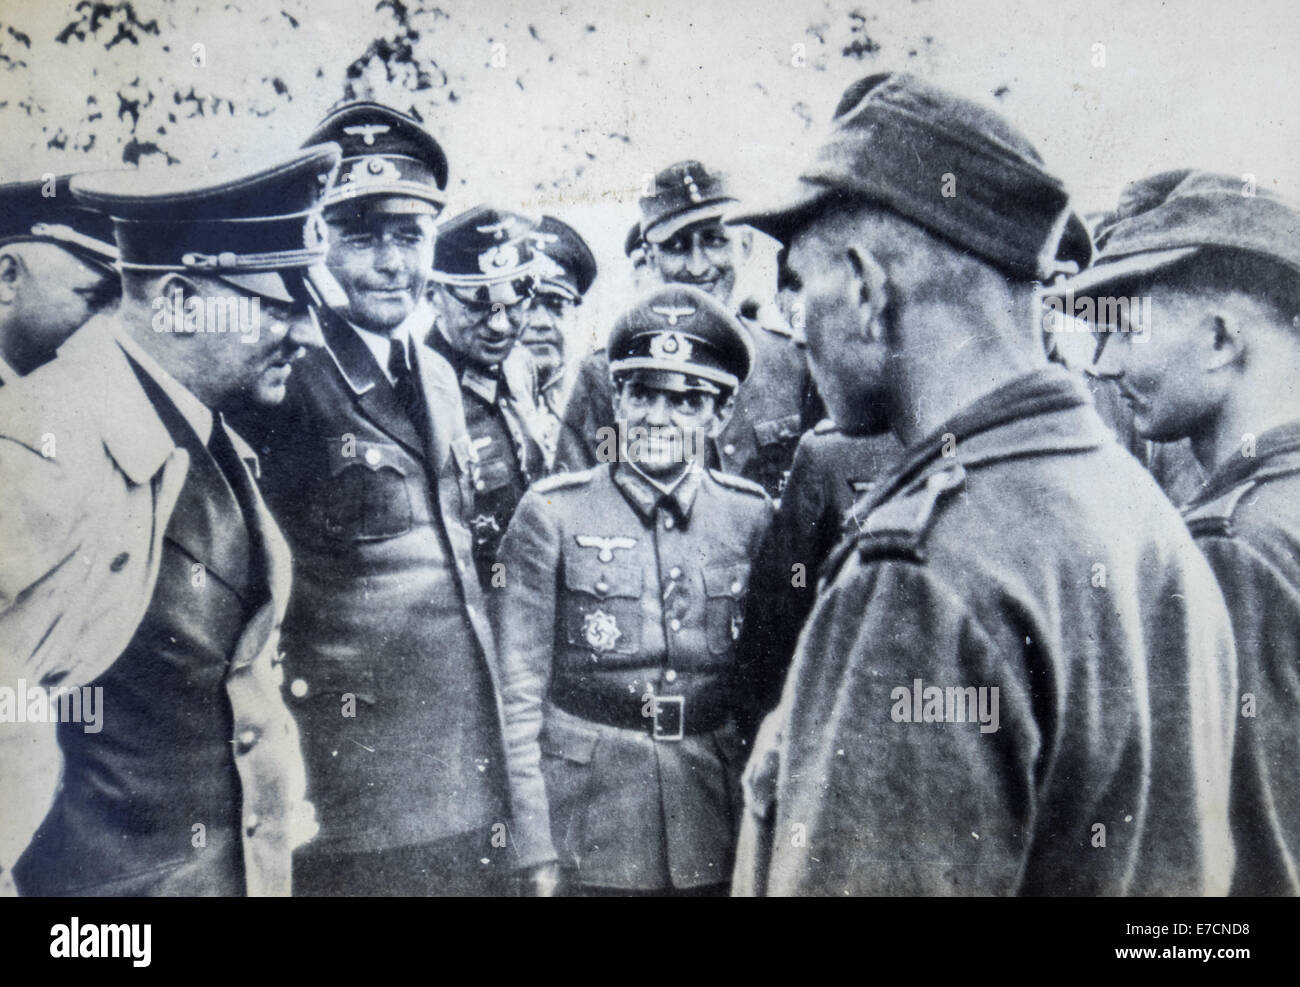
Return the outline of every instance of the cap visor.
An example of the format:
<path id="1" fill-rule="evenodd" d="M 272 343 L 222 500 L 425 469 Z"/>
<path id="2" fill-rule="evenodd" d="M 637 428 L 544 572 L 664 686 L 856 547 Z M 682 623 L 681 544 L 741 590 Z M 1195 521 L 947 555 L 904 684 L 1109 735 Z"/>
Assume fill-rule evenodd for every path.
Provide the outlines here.
<path id="1" fill-rule="evenodd" d="M 702 204 L 665 219 L 647 229 L 643 235 L 645 240 L 651 243 L 661 243 L 669 239 L 682 229 L 696 223 L 724 216 L 736 201 L 730 197 Z"/>
<path id="2" fill-rule="evenodd" d="M 730 225 L 748 225 L 784 243 L 808 214 L 812 212 L 829 196 L 833 193 L 833 189 L 800 179 L 795 187 L 783 197 L 756 208 L 752 207 L 727 215 L 726 222 Z"/>
<path id="3" fill-rule="evenodd" d="M 651 368 L 640 368 L 621 372 L 618 376 L 632 378 L 647 386 L 674 393 L 682 393 L 696 391 L 713 394 L 720 394 L 720 388 L 712 382 L 696 375 L 675 371 Z"/>
<path id="4" fill-rule="evenodd" d="M 1075 295 L 1095 296 L 1099 289 L 1147 276 L 1171 265 L 1195 253 L 1198 247 L 1182 247 L 1165 250 L 1146 252 L 1096 264 L 1073 277 L 1062 280 L 1042 290 L 1045 297 L 1061 297 L 1068 293 Z"/>
<path id="5" fill-rule="evenodd" d="M 291 305 L 295 303 L 295 298 L 290 292 L 283 278 L 277 272 L 265 272 L 261 273 L 233 274 L 220 274 L 219 279 L 234 286 L 273 301 Z"/>

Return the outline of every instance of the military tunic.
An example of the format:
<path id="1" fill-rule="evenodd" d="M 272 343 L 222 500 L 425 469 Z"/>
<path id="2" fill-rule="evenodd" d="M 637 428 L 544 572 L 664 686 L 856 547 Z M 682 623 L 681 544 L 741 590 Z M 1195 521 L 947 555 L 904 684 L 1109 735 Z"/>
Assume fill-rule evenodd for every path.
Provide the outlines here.
<path id="1" fill-rule="evenodd" d="M 1239 681 L 1232 790 L 1232 822 L 1237 861 L 1232 890 L 1235 895 L 1300 895 L 1300 787 L 1295 780 L 1300 758 L 1300 424 L 1289 424 L 1258 435 L 1253 457 L 1239 456 L 1215 469 L 1201 495 L 1184 510 L 1188 525 L 1216 574 L 1232 617 L 1239 664 Z"/>
<path id="2" fill-rule="evenodd" d="M 746 786 L 748 804 L 737 871 L 738 890 L 766 894 L 1222 894 L 1233 867 L 1226 808 L 1237 673 L 1228 616 L 1214 579 L 1171 504 L 1101 423 L 1082 385 L 1057 367 L 1022 376 L 977 401 L 909 450 L 897 469 L 851 511 L 861 530 L 837 549 L 798 647 L 780 704 L 760 733 Z"/>
<path id="3" fill-rule="evenodd" d="M 726 883 L 729 878 L 738 816 L 738 776 L 745 754 L 733 726 L 734 646 L 740 631 L 752 560 L 768 526 L 773 508 L 761 489 L 747 481 L 695 467 L 668 496 L 626 466 L 606 464 L 581 473 L 559 475 L 536 484 L 523 499 L 500 550 L 506 583 L 499 599 L 498 635 L 502 658 L 509 772 L 514 809 L 514 842 L 521 867 L 558 859 L 584 885 L 629 890 L 685 889 Z"/>

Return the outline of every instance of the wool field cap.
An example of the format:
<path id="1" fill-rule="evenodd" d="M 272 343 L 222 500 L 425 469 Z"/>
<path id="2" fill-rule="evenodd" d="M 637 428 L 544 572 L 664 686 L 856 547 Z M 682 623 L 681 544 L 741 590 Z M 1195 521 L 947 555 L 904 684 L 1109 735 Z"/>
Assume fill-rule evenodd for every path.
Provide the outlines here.
<path id="1" fill-rule="evenodd" d="M 351 206 L 358 212 L 440 215 L 445 205 L 449 163 L 439 143 L 411 116 L 375 102 L 352 102 L 328 114 L 307 139 L 304 146 L 335 142 L 341 149 L 342 159 L 335 179 L 325 194 L 322 204 L 330 220 L 338 207 Z"/>
<path id="2" fill-rule="evenodd" d="M 747 378 L 753 362 L 751 344 L 741 323 L 712 297 L 695 288 L 683 285 L 665 285 L 650 292 L 616 320 L 606 345 L 612 379 L 635 371 L 655 386 L 668 390 L 705 390 L 716 394 L 721 386 L 733 390 Z"/>
<path id="3" fill-rule="evenodd" d="M 215 178 L 206 174 L 202 183 L 180 168 L 159 173 L 136 170 L 74 175 L 69 188 L 80 203 L 111 216 L 123 271 L 181 272 L 214 276 L 273 300 L 290 303 L 301 299 L 301 276 L 286 280 L 281 273 L 301 270 L 324 261 L 326 251 L 315 208 L 338 163 L 340 151 L 333 143 L 308 148 L 259 171 Z"/>
<path id="4" fill-rule="evenodd" d="M 1097 252 L 1092 267 L 1054 286 L 1052 294 L 1092 295 L 1105 287 L 1112 287 L 1154 274 L 1204 249 L 1235 251 L 1270 258 L 1300 278 L 1300 213 L 1295 205 L 1275 193 L 1243 185 L 1242 177 L 1181 168 L 1144 178 L 1129 184 L 1115 209 L 1100 219 L 1095 234 Z"/>
<path id="5" fill-rule="evenodd" d="M 118 251 L 114 240 L 112 220 L 105 214 L 79 203 L 70 192 L 70 175 L 0 185 L 0 246 L 17 242 L 45 242 L 59 246 L 102 272 L 117 276 L 115 264 L 118 259 Z"/>
<path id="6" fill-rule="evenodd" d="M 1063 183 L 1047 171 L 1036 148 L 998 113 L 906 73 L 883 73 L 861 79 L 845 91 L 834 115 L 831 134 L 799 177 L 796 188 L 772 204 L 740 208 L 727 222 L 750 225 L 786 243 L 827 202 L 867 199 L 880 204 L 1011 275 L 1033 280 L 1082 269 L 1091 257 L 1091 242 L 1086 227 L 1072 209 Z"/>
<path id="7" fill-rule="evenodd" d="M 654 176 L 655 195 L 639 199 L 642 215 L 640 229 L 643 240 L 650 243 L 663 243 L 685 227 L 705 220 L 722 218 L 737 200 L 728 190 L 724 175 L 708 169 L 698 161 L 689 160 L 672 164 Z"/>

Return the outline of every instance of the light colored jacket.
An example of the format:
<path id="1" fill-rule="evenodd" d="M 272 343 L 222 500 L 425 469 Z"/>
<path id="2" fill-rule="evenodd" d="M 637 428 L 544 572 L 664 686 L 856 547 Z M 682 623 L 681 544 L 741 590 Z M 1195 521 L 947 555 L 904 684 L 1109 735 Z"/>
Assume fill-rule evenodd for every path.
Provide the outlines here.
<path id="1" fill-rule="evenodd" d="M 0 392 L 0 659 L 0 686 L 76 687 L 90 683 L 108 669 L 129 644 L 149 604 L 158 575 L 162 539 L 188 472 L 189 455 L 174 443 L 114 337 L 121 329 L 111 317 L 96 317 L 69 340 L 56 360 Z M 232 654 L 226 679 L 234 739 L 255 730 L 259 742 L 234 758 L 241 789 L 243 818 L 258 823 L 241 827 L 247 894 L 289 894 L 291 851 L 313 828 L 297 731 L 279 690 L 283 675 L 277 660 L 279 630 L 289 594 L 290 562 L 286 544 L 261 501 L 249 525 L 259 532 L 270 589 L 270 599 L 251 616 Z M 54 724 L 0 723 L 0 767 L 4 804 L 0 829 L 0 867 L 8 870 L 47 811 L 59 770 Z M 257 460 L 246 444 L 231 432 L 232 442 L 246 464 Z"/>

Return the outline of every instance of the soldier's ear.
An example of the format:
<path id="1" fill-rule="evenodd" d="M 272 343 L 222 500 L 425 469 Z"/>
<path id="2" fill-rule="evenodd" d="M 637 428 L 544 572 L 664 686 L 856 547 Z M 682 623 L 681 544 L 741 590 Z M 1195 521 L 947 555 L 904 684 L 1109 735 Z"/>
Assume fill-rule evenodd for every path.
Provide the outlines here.
<path id="1" fill-rule="evenodd" d="M 744 226 L 734 227 L 735 233 L 732 234 L 738 238 L 741 259 L 746 261 L 750 259 L 753 250 L 754 242 L 754 234 L 751 228 Z"/>
<path id="2" fill-rule="evenodd" d="M 8 305 L 13 303 L 17 295 L 17 286 L 22 277 L 24 267 L 16 252 L 9 249 L 2 249 L 0 253 L 0 304 Z"/>
<path id="3" fill-rule="evenodd" d="M 727 396 L 725 400 L 718 402 L 715 407 L 714 419 L 708 430 L 709 438 L 717 438 L 726 427 L 734 413 L 735 405 L 735 396 L 734 392 Z"/>
<path id="4" fill-rule="evenodd" d="M 1205 334 L 1210 334 L 1212 338 L 1212 349 L 1206 357 L 1204 370 L 1216 370 L 1242 362 L 1247 346 L 1241 330 L 1241 321 L 1234 313 L 1208 314 L 1197 331 Z"/>
<path id="5" fill-rule="evenodd" d="M 855 244 L 846 247 L 845 256 L 852 271 L 853 289 L 856 296 L 859 327 L 864 337 L 877 342 L 880 334 L 880 320 L 876 317 L 884 305 L 882 273 L 874 260 Z"/>

